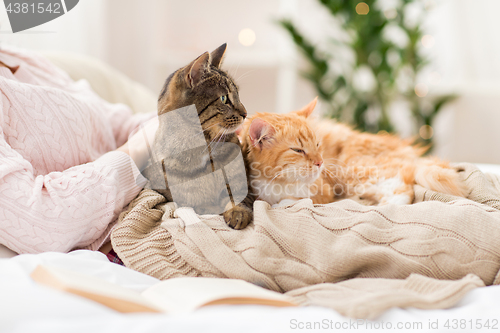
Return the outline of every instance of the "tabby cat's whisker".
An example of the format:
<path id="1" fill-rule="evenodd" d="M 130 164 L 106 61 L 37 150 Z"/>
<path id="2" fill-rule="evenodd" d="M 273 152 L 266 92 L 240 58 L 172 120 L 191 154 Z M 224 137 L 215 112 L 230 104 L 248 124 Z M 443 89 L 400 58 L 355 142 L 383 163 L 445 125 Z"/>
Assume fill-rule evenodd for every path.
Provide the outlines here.
<path id="1" fill-rule="evenodd" d="M 212 147 L 214 143 L 214 141 L 217 139 L 218 135 L 225 129 L 220 129 L 216 136 L 213 137 L 213 138 L 207 146 L 203 151 L 202 153 L 203 153 L 210 148 L 212 151 Z"/>
<path id="2" fill-rule="evenodd" d="M 239 82 L 240 82 L 246 77 L 253 72 L 257 71 L 255 70 L 251 70 L 249 71 L 248 71 L 244 73 L 239 77 L 235 80 Z"/>
<path id="3" fill-rule="evenodd" d="M 236 76 L 240 65 L 242 61 L 244 56 L 242 55 L 239 60 L 235 71 L 234 70 L 234 75 Z"/>
<path id="4" fill-rule="evenodd" d="M 218 147 L 221 140 L 224 139 L 225 141 L 225 136 L 229 130 L 230 129 L 225 129 L 219 138 L 215 145 L 213 150 L 215 151 L 217 147 Z"/>
<path id="5" fill-rule="evenodd" d="M 215 152 L 215 150 L 216 150 L 218 146 L 220 141 L 224 134 L 224 130 L 223 129 L 222 134 L 218 135 L 218 140 L 216 136 L 216 138 L 214 138 L 214 141 L 212 145 L 211 146 L 212 151 Z"/>
<path id="6" fill-rule="evenodd" d="M 251 145 L 253 148 L 257 147 L 257 144 L 261 141 L 257 141 L 257 139 L 255 143 Z"/>
<path id="7" fill-rule="evenodd" d="M 218 122 L 214 124 L 213 124 L 208 127 L 204 129 L 202 129 L 202 131 L 197 132 L 196 135 L 200 134 L 205 132 L 212 127 L 217 125 L 221 123 L 222 122 Z"/>

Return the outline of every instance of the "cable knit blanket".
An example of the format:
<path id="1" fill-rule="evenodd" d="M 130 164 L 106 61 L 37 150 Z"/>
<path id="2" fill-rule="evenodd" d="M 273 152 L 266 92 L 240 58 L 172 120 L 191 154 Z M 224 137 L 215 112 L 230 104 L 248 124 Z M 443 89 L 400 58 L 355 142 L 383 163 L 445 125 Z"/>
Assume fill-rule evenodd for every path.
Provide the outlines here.
<path id="1" fill-rule="evenodd" d="M 389 205 L 377 207 L 361 205 L 351 200 L 345 200 L 325 205 L 314 205 L 307 198 L 285 208 L 273 208 L 262 200 L 254 204 L 255 222 L 244 230 L 233 230 L 226 226 L 222 217 L 213 215 L 197 216 L 191 208 L 177 208 L 174 203 L 167 203 L 164 197 L 151 190 L 144 190 L 121 215 L 111 235 L 113 248 L 128 267 L 161 279 L 184 276 L 198 276 L 242 279 L 288 295 L 301 305 L 317 305 L 330 307 L 345 315 L 358 318 L 374 318 L 390 307 L 444 308 L 454 305 L 465 293 L 473 288 L 500 283 L 500 177 L 481 173 L 474 165 L 462 164 L 457 167 L 470 191 L 469 200 L 438 193 L 416 186 L 415 204 L 404 206 Z"/>

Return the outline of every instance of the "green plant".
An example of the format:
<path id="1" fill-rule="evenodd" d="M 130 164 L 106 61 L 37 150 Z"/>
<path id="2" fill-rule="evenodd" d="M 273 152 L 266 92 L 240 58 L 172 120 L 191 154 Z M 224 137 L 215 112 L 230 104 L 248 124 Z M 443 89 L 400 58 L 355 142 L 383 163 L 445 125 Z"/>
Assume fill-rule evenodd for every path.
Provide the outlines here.
<path id="1" fill-rule="evenodd" d="M 395 102 L 404 102 L 411 114 L 415 133 L 420 133 L 420 142 L 432 146 L 432 122 L 444 104 L 450 101 L 454 96 L 423 97 L 427 95 L 426 86 L 417 86 L 417 76 L 428 62 L 422 54 L 421 45 L 423 34 L 421 21 L 409 22 L 407 10 L 410 5 L 423 2 L 416 0 L 400 0 L 394 8 L 383 8 L 374 0 L 318 0 L 331 14 L 340 25 L 344 33 L 337 36 L 330 36 L 330 43 L 321 43 L 321 48 L 309 41 L 289 19 L 283 19 L 278 22 L 289 33 L 297 47 L 301 50 L 309 66 L 302 74 L 308 80 L 312 83 L 320 98 L 328 104 L 329 116 L 353 124 L 358 129 L 375 133 L 381 131 L 394 132 L 395 128 L 391 116 L 390 107 Z M 397 29 L 404 42 L 397 42 L 387 36 L 388 29 Z M 371 81 L 371 87 L 363 88 L 356 84 L 356 79 L 363 75 Z M 347 57 L 338 55 L 348 53 Z"/>

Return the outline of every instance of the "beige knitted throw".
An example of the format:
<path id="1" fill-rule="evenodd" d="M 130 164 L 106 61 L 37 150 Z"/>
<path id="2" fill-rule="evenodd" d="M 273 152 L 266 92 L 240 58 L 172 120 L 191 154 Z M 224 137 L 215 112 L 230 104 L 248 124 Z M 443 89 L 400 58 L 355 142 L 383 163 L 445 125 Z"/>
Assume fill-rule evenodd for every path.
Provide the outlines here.
<path id="1" fill-rule="evenodd" d="M 416 204 L 404 206 L 389 205 L 377 207 L 363 206 L 351 200 L 345 200 L 326 205 L 314 205 L 306 198 L 286 208 L 271 208 L 266 202 L 258 201 L 254 204 L 255 222 L 244 230 L 233 230 L 226 226 L 221 216 L 197 216 L 191 208 L 178 208 L 154 191 L 144 190 L 122 214 L 111 236 L 113 247 L 126 266 L 160 279 L 184 276 L 198 276 L 243 279 L 288 295 L 301 305 L 329 306 L 344 315 L 359 318 L 373 318 L 391 307 L 444 308 L 452 306 L 469 290 L 485 285 L 500 284 L 500 177 L 481 173 L 474 165 L 463 164 L 458 167 L 470 191 L 469 200 L 441 194 L 416 186 Z"/>

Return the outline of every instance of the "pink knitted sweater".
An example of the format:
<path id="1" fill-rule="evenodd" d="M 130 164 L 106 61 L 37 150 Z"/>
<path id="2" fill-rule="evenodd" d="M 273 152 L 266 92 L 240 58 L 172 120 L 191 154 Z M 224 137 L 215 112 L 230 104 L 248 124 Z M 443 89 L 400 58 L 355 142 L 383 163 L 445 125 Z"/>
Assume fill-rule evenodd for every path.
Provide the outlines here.
<path id="1" fill-rule="evenodd" d="M 47 251 L 57 251 L 66 252 L 76 248 L 96 249 L 102 244 L 119 213 L 142 189 L 136 185 L 133 174 L 137 169 L 127 154 L 111 151 L 126 142 L 129 133 L 152 114 L 133 116 L 131 110 L 125 105 L 108 103 L 94 93 L 86 81 L 73 82 L 67 74 L 41 56 L 2 45 L 0 49 L 0 61 L 14 70 L 14 74 L 6 66 L 0 68 L 0 243 L 19 253 L 35 253 Z"/>

